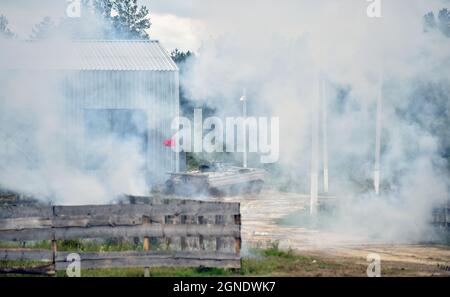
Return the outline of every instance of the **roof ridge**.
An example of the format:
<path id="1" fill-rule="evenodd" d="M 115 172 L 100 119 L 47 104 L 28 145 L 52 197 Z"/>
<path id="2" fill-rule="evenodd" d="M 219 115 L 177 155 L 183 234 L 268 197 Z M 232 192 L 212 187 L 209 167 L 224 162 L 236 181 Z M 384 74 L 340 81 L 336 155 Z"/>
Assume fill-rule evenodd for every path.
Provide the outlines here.
<path id="1" fill-rule="evenodd" d="M 45 69 L 90 70 L 137 70 L 160 71 L 179 71 L 178 67 L 171 57 L 170 53 L 156 40 L 76 40 L 78 41 L 63 43 L 66 47 L 61 48 L 58 44 L 36 42 L 20 43 L 5 46 L 5 54 L 11 56 L 8 63 L 3 66 L 0 60 L 0 68 L 10 67 L 12 69 L 17 68 L 30 69 L 34 68 Z"/>
<path id="2" fill-rule="evenodd" d="M 92 42 L 105 42 L 105 43 L 109 42 L 113 43 L 118 42 L 137 43 L 159 43 L 159 40 L 149 40 L 131 39 L 89 39 L 83 39 L 85 40 L 79 39 L 81 40 L 72 40 L 70 41 L 77 42 L 87 42 L 85 43 Z"/>
<path id="3" fill-rule="evenodd" d="M 110 42 L 113 43 L 117 42 L 138 43 L 159 43 L 159 40 L 150 40 L 130 39 L 80 39 L 71 39 L 67 40 L 63 40 L 59 42 L 66 42 L 87 43 L 91 43 L 98 42 L 98 43 L 102 42 L 106 43 Z M 56 39 L 45 40 L 39 39 L 25 39 L 22 41 L 29 42 L 38 42 L 43 41 L 58 42 L 58 40 Z"/>

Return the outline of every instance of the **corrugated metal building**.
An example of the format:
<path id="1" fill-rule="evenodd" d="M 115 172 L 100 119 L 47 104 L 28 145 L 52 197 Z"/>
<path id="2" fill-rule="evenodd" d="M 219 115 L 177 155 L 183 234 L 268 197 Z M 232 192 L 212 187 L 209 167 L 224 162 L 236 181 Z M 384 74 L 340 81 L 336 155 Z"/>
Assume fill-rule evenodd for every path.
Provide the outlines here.
<path id="1" fill-rule="evenodd" d="M 76 143 L 71 142 L 67 152 L 70 158 L 76 162 L 82 162 L 86 157 L 83 153 L 84 142 L 100 133 L 110 132 L 123 137 L 132 136 L 141 140 L 138 144 L 146 157 L 146 172 L 148 184 L 160 183 L 167 177 L 166 173 L 179 169 L 179 157 L 162 143 L 171 136 L 171 120 L 179 114 L 179 77 L 177 66 L 158 41 L 88 41 L 54 42 L 34 42 L 13 42 L 9 50 L 3 50 L 0 69 L 17 70 L 35 75 L 47 75 L 41 71 L 62 74 L 61 86 L 64 99 L 64 124 L 68 138 L 81 139 Z M 71 129 L 71 127 L 82 127 L 82 129 Z M 78 132 L 84 135 L 73 135 Z"/>

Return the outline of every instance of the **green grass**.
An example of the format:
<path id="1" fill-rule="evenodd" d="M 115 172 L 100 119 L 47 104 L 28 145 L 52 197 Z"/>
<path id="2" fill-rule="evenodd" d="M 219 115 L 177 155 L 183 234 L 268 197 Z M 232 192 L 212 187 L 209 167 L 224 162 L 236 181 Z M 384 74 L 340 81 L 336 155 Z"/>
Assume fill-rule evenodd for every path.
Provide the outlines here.
<path id="1" fill-rule="evenodd" d="M 288 276 L 298 274 L 304 272 L 317 271 L 331 269 L 337 269 L 341 268 L 341 265 L 317 259 L 313 257 L 299 254 L 290 249 L 288 251 L 279 249 L 277 242 L 273 242 L 267 249 L 254 249 L 252 254 L 259 255 L 259 257 L 245 258 L 243 259 L 242 268 L 242 274 L 247 275 L 252 275 L 257 276 L 266 275 L 275 276 L 273 275 L 284 276 Z"/>
<path id="2" fill-rule="evenodd" d="M 57 242 L 58 251 L 68 251 L 91 252 L 101 252 L 136 251 L 143 251 L 142 244 L 136 244 L 129 242 L 112 240 L 101 243 L 96 242 L 92 241 L 72 240 L 62 240 Z M 51 241 L 38 241 L 34 242 L 28 242 L 24 244 L 4 242 L 0 242 L 0 248 L 20 248 L 43 249 L 51 249 Z"/>

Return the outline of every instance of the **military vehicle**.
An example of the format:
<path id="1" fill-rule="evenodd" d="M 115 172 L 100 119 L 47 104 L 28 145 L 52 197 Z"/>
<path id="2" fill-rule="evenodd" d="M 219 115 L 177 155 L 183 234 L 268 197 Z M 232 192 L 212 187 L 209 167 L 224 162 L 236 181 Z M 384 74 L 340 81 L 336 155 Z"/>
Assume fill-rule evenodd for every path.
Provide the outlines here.
<path id="1" fill-rule="evenodd" d="M 191 171 L 183 173 L 170 173 L 170 177 L 166 183 L 166 193 L 171 194 L 189 196 L 201 194 L 216 196 L 234 195 L 243 194 L 259 194 L 264 184 L 265 177 L 267 173 L 264 169 L 239 167 L 218 163 L 201 165 L 198 170 Z"/>

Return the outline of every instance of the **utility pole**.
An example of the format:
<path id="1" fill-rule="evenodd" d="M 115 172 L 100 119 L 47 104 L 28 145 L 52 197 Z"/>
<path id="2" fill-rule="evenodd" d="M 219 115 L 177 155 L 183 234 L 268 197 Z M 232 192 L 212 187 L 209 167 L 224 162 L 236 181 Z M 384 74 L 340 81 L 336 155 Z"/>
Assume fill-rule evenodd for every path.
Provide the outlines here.
<path id="1" fill-rule="evenodd" d="M 246 128 L 247 110 L 247 105 L 246 90 L 244 87 L 242 97 L 241 95 L 240 100 L 242 103 L 242 114 L 244 122 L 243 127 L 243 137 L 244 141 L 243 154 L 243 167 L 246 168 L 247 168 L 247 137 Z"/>
<path id="2" fill-rule="evenodd" d="M 320 75 L 318 75 L 313 89 L 311 108 L 311 155 L 310 178 L 310 215 L 314 217 L 317 213 L 318 203 L 318 175 L 319 165 L 318 161 L 319 149 L 319 111 L 320 89 Z"/>
<path id="3" fill-rule="evenodd" d="M 374 176 L 374 189 L 376 194 L 378 195 L 380 191 L 381 175 L 380 171 L 381 153 L 381 141 L 382 119 L 382 97 L 383 91 L 382 93 L 383 83 L 383 74 L 381 74 L 378 88 L 377 92 L 376 107 L 376 132 L 375 153 Z"/>
<path id="4" fill-rule="evenodd" d="M 324 193 L 328 193 L 329 189 L 329 185 L 328 164 L 328 149 L 327 126 L 327 100 L 328 102 L 327 82 L 322 74 L 321 77 L 321 93 L 322 115 L 322 133 L 323 139 L 322 137 L 323 145 L 323 189 Z"/>
<path id="5" fill-rule="evenodd" d="M 178 173 L 180 172 L 180 153 L 181 155 L 179 144 L 178 138 L 176 142 L 175 163 L 175 172 Z M 177 129 L 179 129 L 180 123 L 179 124 L 180 116 L 180 108 L 179 101 L 177 105 L 176 103 L 176 113 L 177 125 Z M 184 150 L 183 153 L 184 154 L 185 154 Z M 185 159 L 186 161 L 186 158 Z"/>

